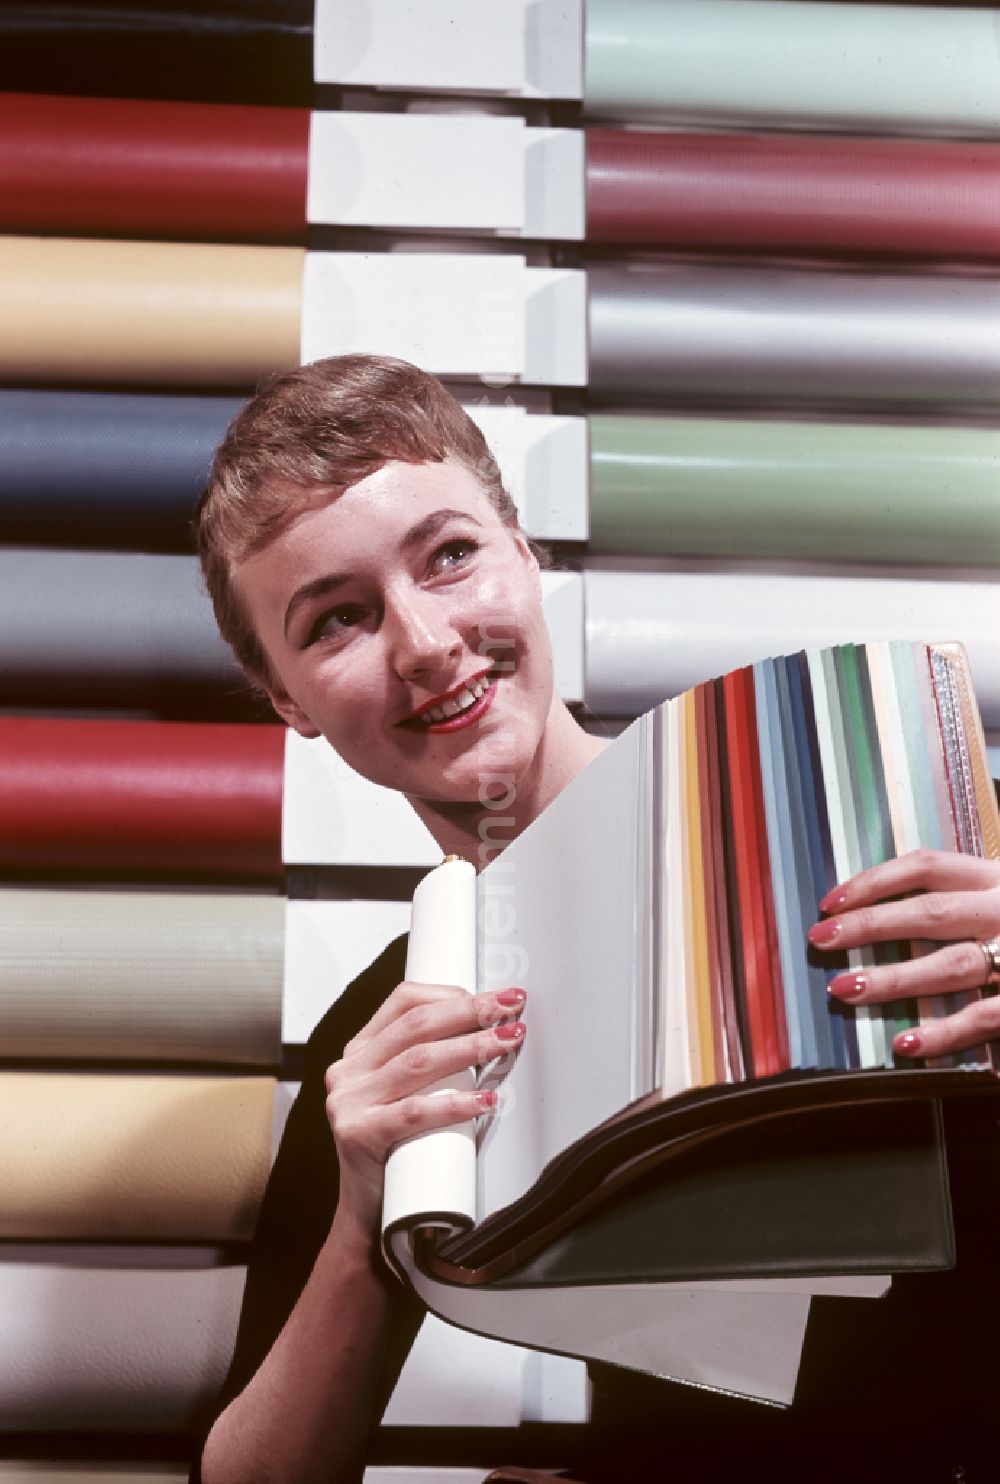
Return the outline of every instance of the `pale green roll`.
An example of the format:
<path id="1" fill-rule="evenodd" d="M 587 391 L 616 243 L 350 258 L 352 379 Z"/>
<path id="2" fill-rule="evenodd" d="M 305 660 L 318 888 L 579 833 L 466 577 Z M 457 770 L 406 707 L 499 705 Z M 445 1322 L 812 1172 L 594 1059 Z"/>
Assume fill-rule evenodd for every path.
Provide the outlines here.
<path id="1" fill-rule="evenodd" d="M 591 419 L 591 549 L 596 552 L 686 556 L 790 558 L 823 561 L 1000 565 L 1000 430 L 989 428 L 924 427 L 726 419 L 593 415 Z"/>
<path id="2" fill-rule="evenodd" d="M 868 128 L 887 132 L 992 133 L 1000 131 L 1000 32 L 995 8 L 778 0 L 587 0 L 584 100 L 588 112 L 674 121 L 756 122 L 788 127 Z"/>
<path id="3" fill-rule="evenodd" d="M 6 1059 L 162 1061 L 274 1066 L 280 1059 L 285 900 L 260 894 L 145 892 L 11 888 L 0 891 L 0 1057 Z"/>

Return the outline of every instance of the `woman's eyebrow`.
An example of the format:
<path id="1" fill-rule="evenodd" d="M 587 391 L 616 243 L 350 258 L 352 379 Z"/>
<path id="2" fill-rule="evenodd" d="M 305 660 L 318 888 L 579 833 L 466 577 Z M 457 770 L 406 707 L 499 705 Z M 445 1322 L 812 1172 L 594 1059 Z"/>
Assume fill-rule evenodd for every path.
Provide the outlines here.
<path id="1" fill-rule="evenodd" d="M 430 513 L 405 533 L 400 544 L 402 550 L 408 550 L 435 536 L 441 528 L 454 519 L 459 519 L 481 528 L 481 523 L 466 511 L 445 508 Z"/>

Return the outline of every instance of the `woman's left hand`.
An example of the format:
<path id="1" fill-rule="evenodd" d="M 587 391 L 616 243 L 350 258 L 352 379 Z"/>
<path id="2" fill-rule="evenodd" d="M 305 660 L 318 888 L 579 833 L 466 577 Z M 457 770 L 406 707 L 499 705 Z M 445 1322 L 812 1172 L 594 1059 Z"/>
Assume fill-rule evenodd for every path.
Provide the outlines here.
<path id="1" fill-rule="evenodd" d="M 886 941 L 912 939 L 934 940 L 943 946 L 906 962 L 841 972 L 829 984 L 830 993 L 850 1006 L 876 1005 L 890 1001 L 975 989 L 986 985 L 988 965 L 981 944 L 1000 936 L 1000 862 L 960 854 L 922 849 L 863 871 L 827 894 L 819 905 L 827 915 L 808 931 L 809 943 L 818 950 L 840 951 Z M 893 1049 L 904 1056 L 932 1057 L 969 1048 L 1000 1037 L 1000 997 L 993 993 L 940 1019 L 896 1036 Z"/>

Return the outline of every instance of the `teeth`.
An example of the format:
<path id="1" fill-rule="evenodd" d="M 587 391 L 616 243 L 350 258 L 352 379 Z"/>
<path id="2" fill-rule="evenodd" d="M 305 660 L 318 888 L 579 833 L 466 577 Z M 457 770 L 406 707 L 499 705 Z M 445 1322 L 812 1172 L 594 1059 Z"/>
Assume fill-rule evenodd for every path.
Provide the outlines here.
<path id="1" fill-rule="evenodd" d="M 454 716 L 470 706 L 484 694 L 488 688 L 488 681 L 484 679 L 463 688 L 455 699 L 443 701 L 439 706 L 435 706 L 420 714 L 419 720 L 425 724 L 435 723 Z"/>

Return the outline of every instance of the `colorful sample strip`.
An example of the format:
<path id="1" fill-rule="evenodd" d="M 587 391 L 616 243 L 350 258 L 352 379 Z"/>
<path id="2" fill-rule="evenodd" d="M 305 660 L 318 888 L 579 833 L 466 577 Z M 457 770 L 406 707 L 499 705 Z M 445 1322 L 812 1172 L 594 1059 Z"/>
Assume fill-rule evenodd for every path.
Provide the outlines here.
<path id="1" fill-rule="evenodd" d="M 274 726 L 0 717 L 0 869 L 10 872 L 123 875 L 139 872 L 159 877 L 220 878 L 236 881 L 280 878 L 282 776 L 285 728 Z"/>
<path id="2" fill-rule="evenodd" d="M 192 397 L 0 389 L 0 539 L 8 543 L 134 549 L 170 552 L 191 551 L 191 513 L 206 481 L 212 455 L 241 400 L 214 396 Z"/>
<path id="3" fill-rule="evenodd" d="M 990 7 L 877 3 L 800 3 L 796 0 L 587 0 L 584 108 L 597 115 L 686 123 L 693 120 L 792 127 L 870 128 L 891 133 L 988 133 L 1000 130 L 1000 57 L 995 44 L 995 15 Z"/>
<path id="4" fill-rule="evenodd" d="M 271 1161 L 273 1078 L 215 1076 L 47 1071 L 0 1072 L 0 1118 L 5 1133 L 0 1158 L 0 1237 L 22 1241 L 185 1242 L 217 1244 L 250 1239 Z"/>
<path id="5" fill-rule="evenodd" d="M 984 142 L 786 136 L 730 133 L 699 134 L 590 128 L 586 132 L 586 238 L 592 242 L 815 253 L 882 254 L 988 260 L 1000 256 L 1000 145 Z"/>
<path id="6" fill-rule="evenodd" d="M 591 549 L 598 552 L 672 556 L 775 557 L 821 561 L 1000 565 L 1000 433 L 993 429 L 708 418 L 667 418 L 596 414 L 589 419 L 591 445 Z"/>
<path id="7" fill-rule="evenodd" d="M 280 898 L 262 895 L 43 890 L 20 887 L 0 890 L 0 1059 L 210 1063 L 276 1067 L 280 1058 L 285 904 Z"/>
<path id="8" fill-rule="evenodd" d="M 173 0 L 170 5 L 152 4 L 147 0 L 117 0 L 111 5 L 88 0 L 68 6 L 49 0 L 0 6 L 0 87 L 35 92 L 281 104 L 308 102 L 312 81 L 313 0 Z"/>
<path id="9" fill-rule="evenodd" d="M 866 407 L 987 408 L 1000 401 L 1000 285 L 986 278 L 845 273 L 686 264 L 621 266 L 590 269 L 590 393 L 604 401 L 673 404 Z"/>
<path id="10" fill-rule="evenodd" d="M 0 1329 L 8 1361 L 0 1376 L 0 1432 L 126 1431 L 193 1431 L 203 1419 L 224 1377 L 230 1360 L 246 1272 L 240 1266 L 193 1269 L 111 1268 L 24 1261 L 0 1264 Z"/>
<path id="11" fill-rule="evenodd" d="M 899 1030 L 948 1012 L 938 999 L 864 1009 L 827 1001 L 826 977 L 844 964 L 810 951 L 805 934 L 818 917 L 818 902 L 832 887 L 860 870 L 922 845 L 1000 857 L 1000 828 L 963 656 L 957 648 L 886 642 L 809 651 L 738 670 L 663 704 L 658 732 L 663 793 L 660 807 L 667 824 L 661 1007 L 665 1093 L 798 1069 L 861 1069 L 893 1066 L 892 1038 Z M 849 964 L 897 962 L 920 945 L 890 944 L 848 953 Z M 969 1065 L 992 1064 L 986 1047 L 960 1056 Z M 734 897 L 727 915 L 715 910 L 720 888 Z M 949 1007 L 979 998 L 973 990 Z M 908 724 L 915 711 L 923 724 Z"/>
<path id="12" fill-rule="evenodd" d="M 220 636 L 195 557 L 7 548 L 0 551 L 0 704 L 131 705 L 149 706 L 170 713 L 174 703 L 200 695 L 209 707 L 248 710 L 247 684 Z"/>
<path id="13" fill-rule="evenodd" d="M 732 563 L 728 570 L 651 572 L 592 570 L 583 574 L 587 615 L 585 699 L 598 715 L 634 717 L 715 674 L 793 649 L 797 644 L 824 647 L 863 637 L 931 642 L 942 635 L 961 642 L 967 651 L 984 725 L 989 729 L 1000 727 L 1000 584 L 994 581 L 929 579 L 906 576 L 810 575 L 747 571 Z"/>
<path id="14" fill-rule="evenodd" d="M 301 110 L 11 94 L 0 94 L 0 225 L 7 231 L 81 235 L 280 240 L 297 241 L 304 233 L 309 113 Z"/>

